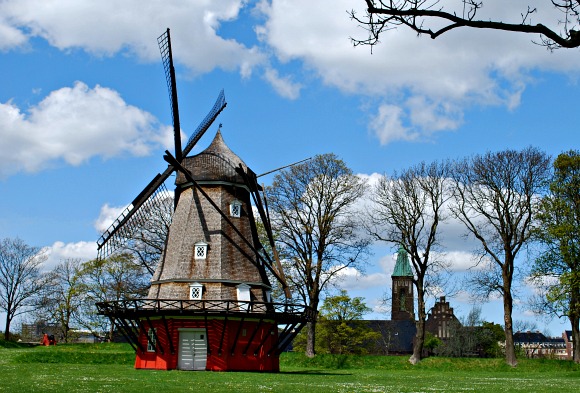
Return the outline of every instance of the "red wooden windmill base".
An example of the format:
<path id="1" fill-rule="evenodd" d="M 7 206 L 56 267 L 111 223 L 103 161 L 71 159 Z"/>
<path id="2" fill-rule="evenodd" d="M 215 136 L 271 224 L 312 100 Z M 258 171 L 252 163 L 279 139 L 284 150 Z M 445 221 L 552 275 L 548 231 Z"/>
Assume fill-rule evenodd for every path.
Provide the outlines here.
<path id="1" fill-rule="evenodd" d="M 313 320 L 315 313 L 312 309 L 301 305 L 251 302 L 228 300 L 171 300 L 141 299 L 139 300 L 97 303 L 99 313 L 110 317 L 117 329 L 125 336 L 136 352 L 135 368 L 140 369 L 234 371 L 256 371 L 275 372 L 279 371 L 279 355 L 290 343 L 306 322 Z"/>

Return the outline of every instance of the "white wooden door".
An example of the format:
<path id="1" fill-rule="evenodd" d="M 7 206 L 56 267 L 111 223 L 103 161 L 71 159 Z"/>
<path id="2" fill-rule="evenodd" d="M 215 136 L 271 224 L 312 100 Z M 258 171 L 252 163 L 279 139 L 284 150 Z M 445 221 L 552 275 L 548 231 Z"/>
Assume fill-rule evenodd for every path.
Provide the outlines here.
<path id="1" fill-rule="evenodd" d="M 207 352 L 207 339 L 205 330 L 197 330 L 195 331 L 180 331 L 179 336 L 178 363 L 178 368 L 182 370 L 206 370 Z"/>

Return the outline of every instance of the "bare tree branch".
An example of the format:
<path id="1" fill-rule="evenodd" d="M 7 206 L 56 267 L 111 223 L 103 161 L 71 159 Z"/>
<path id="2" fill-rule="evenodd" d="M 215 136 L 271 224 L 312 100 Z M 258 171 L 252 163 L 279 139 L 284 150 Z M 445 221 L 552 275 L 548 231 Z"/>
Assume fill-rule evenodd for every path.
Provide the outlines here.
<path id="1" fill-rule="evenodd" d="M 484 5 L 484 0 L 461 0 L 462 14 L 447 10 L 441 5 L 439 0 L 395 0 L 385 1 L 365 0 L 367 9 L 365 17 L 359 17 L 354 10 L 349 12 L 352 19 L 360 24 L 368 33 L 368 37 L 364 39 L 351 38 L 354 45 L 369 45 L 373 46 L 379 43 L 381 35 L 400 26 L 405 26 L 420 35 L 424 34 L 434 39 L 452 30 L 465 27 L 471 28 L 497 30 L 530 34 L 537 34 L 541 36 L 541 44 L 550 49 L 563 48 L 575 48 L 580 46 L 580 33 L 576 30 L 580 22 L 580 4 L 574 0 L 549 0 L 551 5 L 562 13 L 563 19 L 555 22 L 563 27 L 562 31 L 558 32 L 541 23 L 532 24 L 530 16 L 538 11 L 529 6 L 521 13 L 521 21 L 517 23 L 508 23 L 500 21 L 477 19 L 478 12 Z"/>

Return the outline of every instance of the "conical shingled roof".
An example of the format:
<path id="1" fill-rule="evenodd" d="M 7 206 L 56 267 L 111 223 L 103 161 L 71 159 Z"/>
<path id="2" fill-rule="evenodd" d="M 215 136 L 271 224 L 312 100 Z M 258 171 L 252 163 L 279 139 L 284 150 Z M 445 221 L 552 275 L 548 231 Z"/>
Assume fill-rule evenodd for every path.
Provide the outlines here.
<path id="1" fill-rule="evenodd" d="M 403 247 L 399 247 L 396 264 L 393 272 L 392 277 L 413 277 L 413 273 L 412 271 L 407 253 Z"/>
<path id="2" fill-rule="evenodd" d="M 218 130 L 211 144 L 202 152 L 194 156 L 184 158 L 182 162 L 183 166 L 189 170 L 196 181 L 223 181 L 233 183 L 243 183 L 243 178 L 234 170 L 241 164 L 245 170 L 247 165 L 225 144 L 220 130 Z M 178 173 L 176 184 L 182 184 L 187 182 L 183 174 Z"/>

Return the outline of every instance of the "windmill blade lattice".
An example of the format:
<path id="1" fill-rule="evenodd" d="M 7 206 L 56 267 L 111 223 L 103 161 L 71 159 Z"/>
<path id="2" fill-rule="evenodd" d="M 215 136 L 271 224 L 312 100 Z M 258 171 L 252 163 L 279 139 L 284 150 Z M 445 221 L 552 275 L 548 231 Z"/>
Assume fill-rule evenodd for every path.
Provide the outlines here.
<path id="1" fill-rule="evenodd" d="M 146 225 L 152 218 L 152 212 L 161 212 L 165 210 L 163 204 L 169 199 L 173 200 L 173 196 L 168 190 L 164 183 L 174 169 L 170 167 L 162 174 L 158 174 L 149 184 L 120 215 L 102 235 L 97 242 L 98 250 L 98 258 L 103 259 L 126 247 L 129 242 L 135 240 L 136 236 Z"/>
<path id="2" fill-rule="evenodd" d="M 170 35 L 170 31 L 168 28 L 165 33 L 158 37 L 158 42 L 167 83 L 174 131 L 175 154 L 177 159 L 180 161 L 185 154 L 182 155 L 181 136 L 177 91 L 177 88 L 173 63 Z"/>
<path id="3" fill-rule="evenodd" d="M 186 145 L 183 151 L 183 156 L 187 156 L 187 155 L 215 120 L 221 112 L 227 105 L 225 98 L 224 90 L 222 89 L 219 94 L 212 108 L 188 140 Z"/>

